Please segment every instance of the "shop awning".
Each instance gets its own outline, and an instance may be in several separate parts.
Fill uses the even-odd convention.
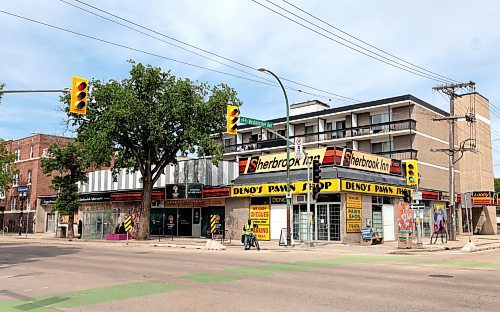
[[[371,182],[401,186],[406,186],[406,180],[402,177],[376,173],[342,167],[326,166],[321,168],[321,175],[322,179],[330,179],[341,178],[352,180],[357,180],[367,182]],[[241,175],[236,179],[234,181],[234,185],[244,185],[286,182],[286,172],[280,171],[282,172],[277,172]],[[307,177],[307,170],[294,170],[290,172],[291,182],[298,181],[306,181]]]

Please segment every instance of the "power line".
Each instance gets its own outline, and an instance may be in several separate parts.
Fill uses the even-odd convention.
[[[80,0],[73,0],[81,4],[89,7],[95,10],[113,17],[148,31],[189,47],[211,55],[251,70],[257,70],[256,68],[238,61],[233,60],[216,53],[207,50],[165,34],[132,21],[119,16],[110,12],[89,4]],[[201,54],[159,38],[146,33],[101,15],[68,2],[64,0],[59,0],[62,2],[99,17],[124,27],[161,41],[176,47],[218,63],[233,69],[243,72],[247,74],[273,83],[273,85],[279,87],[279,85],[275,84],[272,80],[266,79],[264,77],[249,73],[238,68],[213,59]],[[304,87],[340,98],[344,100],[347,100],[355,102],[361,102],[361,101],[317,88],[279,76],[279,78],[294,84]],[[310,94],[302,90],[303,93]]]
[[[367,49],[363,49],[365,48],[358,49],[350,46],[318,31],[299,22],[259,2],[255,0],[250,0],[253,2],[280,16],[293,22],[315,33],[341,45],[346,47],[359,53],[374,59],[391,66],[425,78],[443,83],[447,83],[450,81],[439,78],[436,78],[429,74],[423,74],[416,70],[412,69],[408,67],[403,67],[395,64],[399,64],[398,62],[388,59],[385,57],[381,56],[381,58],[368,54],[371,53],[380,56],[380,54],[367,50],[369,53],[362,51]],[[321,29],[323,29],[313,23],[309,22],[310,23]],[[390,63],[391,62],[396,63],[394,64]]]
[[[6,11],[0,10],[0,14],[1,13],[25,20],[59,30],[101,42],[133,51],[164,59],[167,60],[185,65],[229,76],[266,85],[277,87],[278,85],[257,80],[233,74],[221,71],[198,65],[164,56],[154,53],[131,47],[121,44],[81,33],[46,23],[12,13]],[[318,97],[329,99],[329,97],[286,86],[287,89],[306,94]]]
[[[456,80],[446,77],[431,71],[412,63],[398,57],[369,43],[357,37],[352,35],[333,25],[319,18],[308,12],[293,4],[286,0],[281,0],[296,9],[309,16],[344,34],[374,49],[390,56],[394,58],[412,66],[433,74],[440,77],[450,81],[457,82]]]

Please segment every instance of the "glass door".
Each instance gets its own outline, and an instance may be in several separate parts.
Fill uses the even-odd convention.
[[[330,204],[328,205],[329,209],[329,226],[330,232],[329,237],[331,241],[340,241],[341,239],[341,207],[340,203],[333,203],[335,204]]]
[[[178,236],[192,236],[192,208],[179,208],[178,211]]]
[[[318,217],[317,222],[318,226],[317,239],[319,240],[323,240],[328,241],[329,234],[328,221],[328,204],[317,204],[317,209]]]

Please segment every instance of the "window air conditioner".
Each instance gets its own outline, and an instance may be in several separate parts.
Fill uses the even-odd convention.
[[[160,200],[152,200],[151,205],[152,208],[155,208],[160,207]]]

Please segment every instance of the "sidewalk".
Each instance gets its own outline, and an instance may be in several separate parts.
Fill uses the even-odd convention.
[[[302,242],[295,242],[295,246],[279,246],[278,240],[266,241],[259,241],[261,250],[282,251],[290,251],[294,250],[307,251],[336,252],[372,254],[409,254],[423,252],[436,252],[448,250],[456,250],[458,251],[468,243],[469,239],[467,235],[463,235],[458,237],[456,241],[449,241],[443,244],[439,238],[436,244],[430,245],[430,238],[423,238],[423,248],[398,249],[398,241],[386,242],[379,245],[363,246],[356,244],[351,245],[339,243],[315,242],[313,247],[306,247]],[[126,240],[116,241],[81,239],[76,238],[70,241],[64,238],[55,238],[54,234],[39,233],[37,234],[20,235],[14,234],[4,235],[0,235],[0,243],[24,241],[28,243],[31,242],[80,246],[108,246],[112,247],[129,246],[142,246],[170,248],[206,249],[207,243],[210,239],[203,238],[163,237],[152,236],[148,241],[140,241],[132,239],[127,242]],[[470,240],[476,245],[476,251],[481,251],[493,249],[500,249],[500,235],[473,235]],[[223,243],[226,249],[237,250],[239,249],[244,250],[239,238],[235,240],[233,238],[230,243],[227,239]],[[220,239],[214,241],[221,243]],[[417,240],[413,240],[414,245]]]

